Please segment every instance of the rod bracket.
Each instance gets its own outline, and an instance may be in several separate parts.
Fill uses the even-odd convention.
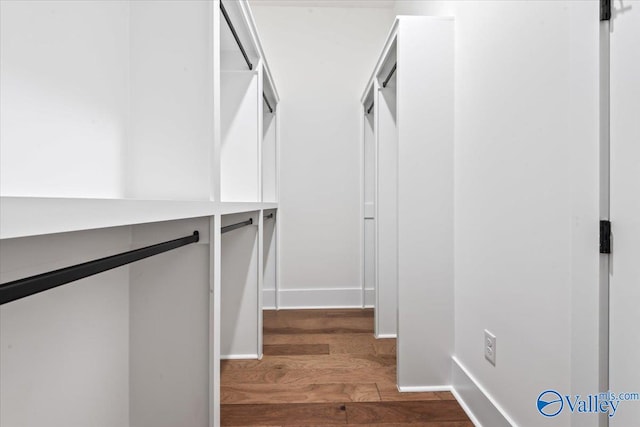
[[[600,254],[611,254],[611,222],[608,220],[601,220],[600,223]]]
[[[609,21],[611,18],[612,13],[611,10],[612,6],[611,5],[611,0],[600,0],[600,21]]]

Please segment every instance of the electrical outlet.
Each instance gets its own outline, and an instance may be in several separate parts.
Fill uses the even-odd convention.
[[[486,329],[484,331],[484,353],[485,357],[492,365],[496,366],[496,337]]]

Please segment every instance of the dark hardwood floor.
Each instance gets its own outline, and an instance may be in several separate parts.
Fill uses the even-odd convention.
[[[395,339],[376,340],[373,336],[373,310],[300,310],[264,311],[264,356],[262,360],[243,360],[223,361],[221,368],[221,426],[383,426],[474,427],[450,392],[414,393],[398,393],[396,386],[396,350]]]

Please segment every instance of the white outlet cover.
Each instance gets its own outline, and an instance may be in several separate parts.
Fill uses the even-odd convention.
[[[485,329],[484,332],[484,351],[485,359],[495,366],[496,364],[496,336],[492,334],[492,333]]]

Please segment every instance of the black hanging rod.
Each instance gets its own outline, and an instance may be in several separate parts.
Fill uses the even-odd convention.
[[[266,96],[263,91],[263,99],[267,106],[271,114],[272,112],[273,114],[273,110]]]
[[[369,114],[370,114],[370,113],[374,106],[374,102],[373,101],[367,110],[366,113]]]
[[[245,221],[230,225],[222,227],[221,229],[221,233],[226,233],[248,225],[252,225],[253,224],[253,220],[251,217],[250,219]]]
[[[84,278],[165,252],[199,241],[199,231],[194,231],[192,235],[130,251],[68,267],[37,275],[2,284],[0,284],[0,304],[4,304]]]
[[[264,219],[270,219],[274,217],[274,214],[272,213],[269,214],[264,216]]]
[[[253,66],[248,57],[245,50],[232,22],[231,21],[222,1],[220,1],[220,8],[225,20],[227,23],[238,46],[244,58],[249,69],[252,70]]]
[[[395,63],[383,83],[383,87],[386,87],[393,74],[395,73],[397,67],[397,63]]]
[[[227,23],[238,46],[240,50],[249,69],[249,70],[253,70],[253,65],[250,61],[242,43],[228,14],[224,6],[222,0],[220,3],[220,8],[225,20]],[[269,109],[270,113],[273,113],[273,109],[267,99],[263,91],[263,98],[266,104]]]

